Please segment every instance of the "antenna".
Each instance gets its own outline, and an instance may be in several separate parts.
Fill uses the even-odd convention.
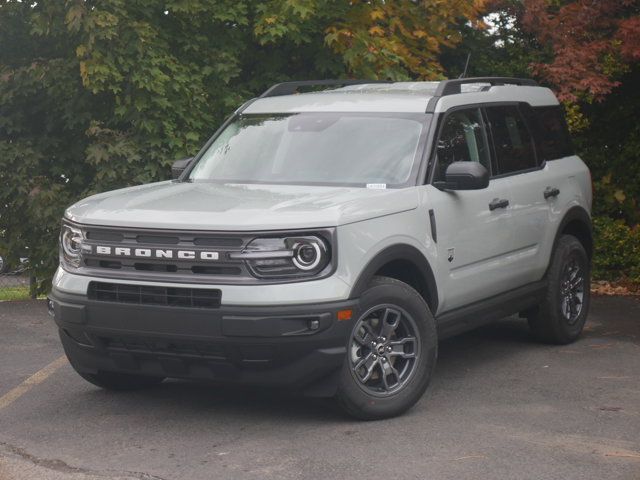
[[[457,78],[462,79],[466,77],[469,64],[471,56],[471,53],[468,53],[463,73]]]

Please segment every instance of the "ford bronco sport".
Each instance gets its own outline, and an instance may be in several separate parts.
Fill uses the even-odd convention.
[[[551,91],[525,79],[491,77],[430,82],[375,82],[334,80],[280,83],[237,109],[194,158],[174,163],[172,180],[102,193],[80,201],[65,211],[60,238],[60,266],[54,278],[49,304],[71,365],[87,381],[106,389],[128,389],[154,385],[169,377],[289,388],[308,395],[334,397],[350,415],[370,420],[404,413],[422,396],[433,374],[439,340],[516,312],[527,318],[533,335],[542,341],[564,344],[574,341],[582,331],[589,307],[592,242],[590,215],[592,196],[589,170],[572,149],[560,105]]]

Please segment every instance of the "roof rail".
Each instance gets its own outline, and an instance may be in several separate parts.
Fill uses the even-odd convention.
[[[435,96],[445,96],[453,94],[461,93],[461,86],[464,84],[488,83],[492,86],[509,85],[528,86],[538,86],[537,81],[530,79],[506,77],[475,77],[473,78],[468,78],[445,80],[440,82],[436,90]]]
[[[535,80],[522,78],[508,77],[471,77],[469,78],[453,79],[441,81],[438,85],[435,93],[428,103],[426,113],[433,113],[437,102],[441,97],[461,93],[461,86],[465,84],[487,83],[493,86],[513,85],[524,86],[539,86]]]
[[[324,80],[291,81],[275,84],[261,94],[259,98],[262,98],[295,94],[300,87],[329,86],[344,86],[374,83],[392,83],[388,81],[378,80],[365,80],[343,79],[328,79]]]

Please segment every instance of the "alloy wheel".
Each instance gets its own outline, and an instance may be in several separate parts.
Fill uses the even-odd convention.
[[[562,314],[571,326],[576,322],[581,313],[584,299],[584,293],[585,283],[584,270],[580,265],[576,258],[570,258],[564,266],[560,286],[560,292],[561,310]]]
[[[394,394],[403,388],[412,376],[417,366],[420,354],[420,345],[417,326],[415,320],[403,309],[395,305],[379,305],[370,309],[361,316],[356,325],[351,336],[349,353],[350,369],[359,386],[368,393],[377,396],[386,396]]]

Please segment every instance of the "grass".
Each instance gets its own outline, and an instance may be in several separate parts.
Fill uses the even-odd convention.
[[[25,300],[30,299],[30,292],[28,286],[12,286],[10,287],[0,287],[0,302],[4,301],[15,300]]]

